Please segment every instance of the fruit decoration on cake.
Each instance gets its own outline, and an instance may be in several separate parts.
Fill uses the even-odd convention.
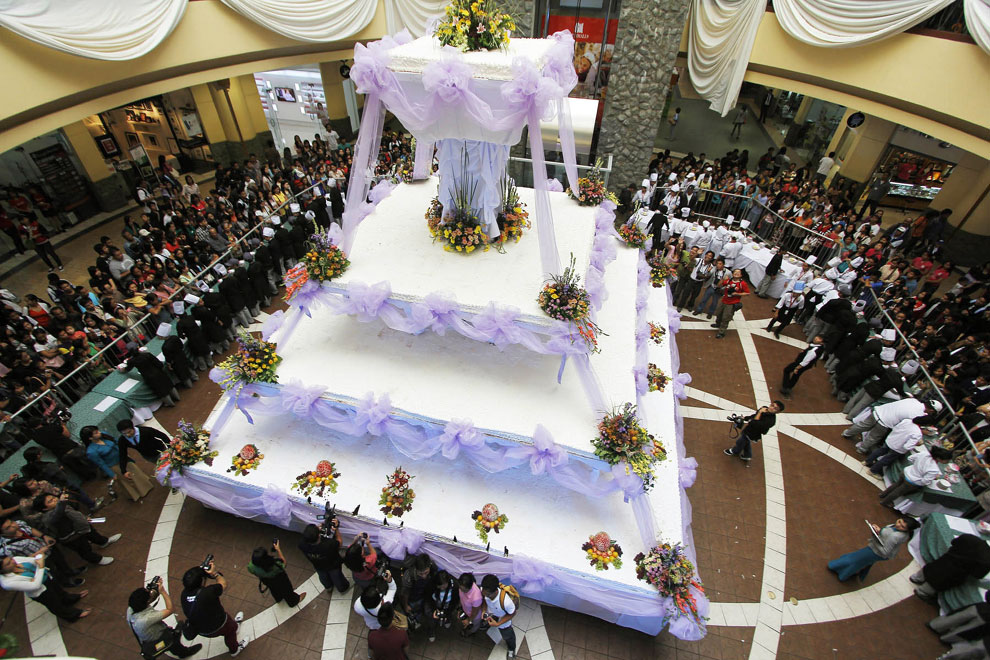
[[[413,477],[399,466],[392,474],[387,476],[387,482],[380,496],[379,505],[382,505],[380,510],[388,517],[400,517],[406,512],[411,510],[415,494],[414,490],[408,485]]]
[[[261,461],[264,457],[264,454],[260,453],[257,446],[253,444],[246,444],[238,453],[231,458],[232,465],[227,470],[227,472],[233,472],[241,476],[246,476],[252,470],[257,469]]]
[[[663,341],[666,334],[666,329],[661,325],[649,321],[650,339],[653,343],[660,345]]]
[[[296,477],[295,482],[292,486],[293,489],[298,490],[307,497],[313,493],[322,498],[327,490],[331,493],[337,493],[337,479],[342,474],[337,472],[333,463],[328,460],[320,460],[314,470],[306,472]]]
[[[505,527],[509,520],[507,516],[500,513],[498,507],[492,503],[486,503],[480,511],[473,511],[472,518],[475,522],[475,528],[478,532],[482,542],[488,543],[488,536],[489,532],[499,533]]]
[[[622,564],[621,557],[623,553],[621,547],[603,530],[589,537],[589,541],[582,545],[582,549],[586,552],[591,565],[598,571],[606,570],[610,567],[621,570]]]

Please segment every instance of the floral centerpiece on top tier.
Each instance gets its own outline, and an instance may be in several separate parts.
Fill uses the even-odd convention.
[[[687,615],[693,617],[699,624],[703,621],[698,612],[696,600],[689,588],[694,587],[704,593],[703,587],[697,579],[694,566],[685,554],[681,544],[662,543],[654,547],[647,553],[640,553],[635,556],[637,578],[654,586],[662,596],[672,598],[676,609],[671,618]]]
[[[658,391],[663,392],[670,380],[655,363],[648,363],[647,378],[649,386],[649,391]]]
[[[303,285],[310,280],[318,282],[330,281],[341,275],[351,265],[346,255],[332,240],[327,232],[319,232],[310,236],[308,243],[308,250],[299,263],[288,270],[285,277],[286,289],[285,300],[289,301]]]
[[[498,507],[492,503],[488,503],[483,506],[481,511],[473,511],[472,518],[475,522],[475,527],[478,532],[482,542],[488,543],[488,532],[500,533],[500,530],[505,527],[509,520],[507,516],[500,513]]]
[[[231,461],[232,465],[226,470],[241,476],[246,476],[252,470],[257,469],[264,456],[255,444],[247,444],[236,454],[232,457]]]
[[[511,16],[500,11],[494,0],[453,0],[446,8],[443,16],[436,24],[433,34],[443,46],[451,45],[465,51],[496,50],[504,47],[508,44],[511,31],[515,30],[516,26]]]
[[[253,336],[246,329],[241,329],[238,333],[237,342],[238,346],[237,351],[218,365],[218,369],[224,372],[224,376],[218,383],[224,390],[239,389],[247,384],[256,382],[277,383],[278,379],[276,371],[278,365],[282,359],[276,352],[277,347],[275,343],[262,340]]]
[[[578,178],[578,192],[567,188],[566,192],[582,206],[597,206],[607,199],[617,204],[618,200],[615,194],[606,189],[600,170],[602,161],[598,158],[587,176]]]
[[[169,485],[173,472],[177,471],[181,475],[185,467],[193,465],[202,461],[208,465],[212,465],[214,458],[220,453],[216,450],[210,451],[210,432],[183,419],[178,422],[178,432],[170,441],[168,446],[160,455],[156,463],[156,472],[166,469],[163,484]]]
[[[586,289],[580,286],[580,277],[577,273],[575,258],[571,253],[569,266],[559,275],[552,276],[539,293],[537,301],[541,309],[550,317],[560,321],[573,323],[591,352],[598,352],[597,336],[602,330],[589,318],[590,304],[590,297]]]
[[[647,258],[647,262],[650,267],[650,277],[653,288],[660,288],[666,285],[667,281],[672,273],[672,270],[666,262],[659,252]]]
[[[666,334],[666,329],[661,325],[649,321],[650,339],[653,343],[660,345],[663,341]]]
[[[586,552],[591,565],[598,571],[607,570],[610,566],[620,570],[622,566],[621,557],[623,553],[621,547],[606,533],[602,531],[590,536],[588,541],[582,545],[582,549]]]
[[[666,459],[666,452],[661,442],[643,428],[636,415],[636,406],[629,402],[605,415],[598,425],[599,435],[592,440],[596,455],[612,465],[623,463],[643,480],[644,490],[649,490],[653,485],[654,480],[653,465]]]
[[[517,242],[521,239],[524,229],[530,228],[529,214],[519,197],[518,192],[513,180],[509,176],[504,176],[501,181],[500,189],[501,207],[497,217],[498,226],[501,234],[493,243],[500,252],[503,245],[508,242]]]
[[[400,517],[412,508],[412,504],[416,493],[410,488],[409,483],[412,477],[400,467],[388,476],[386,485],[382,490],[379,502],[382,506],[381,511],[388,517]]]
[[[342,474],[337,471],[334,464],[327,460],[320,460],[314,470],[309,471],[297,476],[291,488],[299,491],[304,495],[309,496],[314,492],[322,498],[327,490],[331,493],[337,493],[337,479]]]
[[[618,227],[618,233],[619,237],[627,246],[639,249],[643,249],[645,246],[646,236],[638,227],[634,222],[629,222]]]
[[[439,222],[433,219],[437,211],[436,207],[439,202],[435,199],[427,213],[428,226],[435,242],[441,240],[445,251],[469,254],[481,248],[484,252],[489,250],[489,239],[483,230],[477,210],[471,206],[478,184],[469,177],[465,176],[456,187],[454,192],[453,209],[444,214],[441,205]]]

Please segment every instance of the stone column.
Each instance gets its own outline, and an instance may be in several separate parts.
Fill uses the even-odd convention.
[[[514,20],[517,28],[512,35],[514,37],[529,38],[534,36],[535,22],[535,0],[503,0],[500,4],[502,11],[509,14]]]
[[[688,6],[687,0],[622,0],[615,51],[611,67],[608,91],[597,151],[600,156],[611,152],[614,157],[609,183],[613,191],[634,182],[638,183],[647,172],[669,87],[669,81],[685,24]]]

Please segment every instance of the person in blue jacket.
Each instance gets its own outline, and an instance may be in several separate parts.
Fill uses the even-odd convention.
[[[129,443],[119,443],[112,435],[101,432],[97,426],[85,426],[80,433],[80,439],[86,447],[87,458],[95,464],[100,472],[112,479],[118,479],[133,501],[138,501],[150,492],[153,487],[148,477],[128,454]]]

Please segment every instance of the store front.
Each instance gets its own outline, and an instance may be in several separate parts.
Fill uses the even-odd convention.
[[[326,100],[322,79],[317,66],[255,73],[254,78],[267,122],[276,146],[280,149],[292,146],[297,135],[303,140],[312,140],[318,133],[324,139],[327,133],[324,123],[327,119]]]
[[[885,201],[887,205],[909,209],[926,208],[939,192],[963,154],[962,150],[938,139],[904,127],[899,127],[894,133],[877,166],[876,172],[890,174],[890,191]]]

